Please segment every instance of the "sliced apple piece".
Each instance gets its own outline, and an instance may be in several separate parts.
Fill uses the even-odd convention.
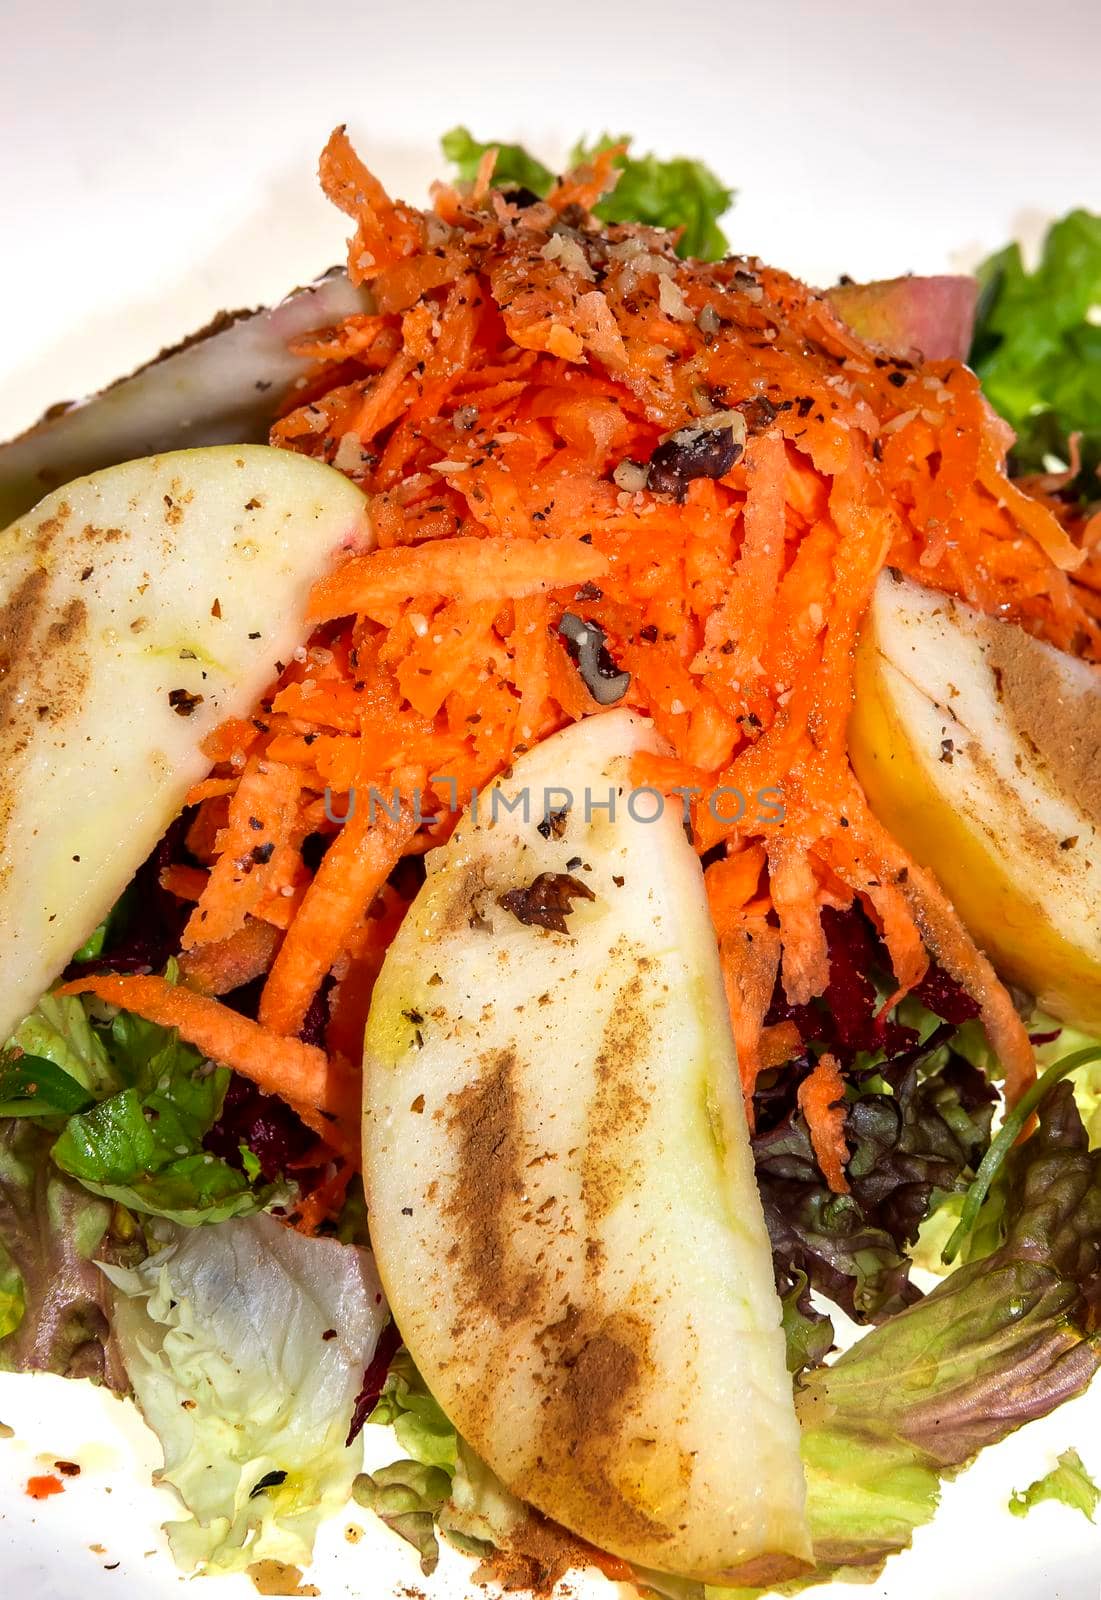
[[[826,292],[836,311],[858,336],[899,356],[918,356],[926,360],[966,359],[972,342],[979,284],[974,277],[955,275],[905,277],[862,284],[841,284]]]
[[[91,398],[54,407],[31,429],[0,447],[0,526],[34,506],[44,494],[76,477],[145,455],[223,443],[264,442],[289,389],[310,371],[310,360],[291,351],[292,340],[370,307],[366,290],[352,286],[344,270],[334,269],[312,285],[296,290],[276,306],[253,312],[223,313],[210,325]]]
[[[881,577],[858,649],[855,706],[849,730],[851,760],[875,813],[922,864],[933,871],[971,932],[1003,976],[1035,994],[1045,1010],[1087,1029],[1101,1026],[1101,670],[1034,639],[1015,625],[997,620],[887,572]]]
[[[257,445],[182,452],[131,462],[71,483],[0,534],[0,962],[0,1038],[6,1037],[99,922],[183,804],[187,789],[210,767],[199,741],[226,716],[249,713],[273,676],[309,632],[305,619],[307,591],[339,547],[366,545],[365,497],[339,473],[307,458]]]
[[[699,864],[672,805],[658,822],[635,821],[627,811],[631,755],[658,746],[649,723],[621,710],[573,726],[527,753],[428,863],[428,877],[390,949],[374,994],[365,1047],[364,1166],[375,1254],[398,1325],[429,1386],[461,1433],[514,1493],[592,1544],[653,1569],[718,1583],[746,1563],[809,1557],[799,1443],[769,1246],[755,1180],[721,975]],[[544,791],[572,790],[568,809],[560,796],[544,818]],[[655,809],[652,793],[633,800],[640,818]],[[616,818],[599,808],[615,793]]]

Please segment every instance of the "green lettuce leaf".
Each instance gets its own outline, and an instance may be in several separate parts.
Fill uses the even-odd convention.
[[[1036,1047],[1036,1059],[1041,1069],[1045,1069],[1068,1054],[1098,1046],[1100,1042],[1097,1037],[1038,1013],[1030,1021],[1030,1032],[1044,1034],[1056,1034],[1054,1038]],[[1098,1062],[1075,1072],[1072,1079],[1073,1091],[1092,1149],[1101,1146],[1101,1059]]]
[[[666,161],[652,154],[634,156],[629,150],[614,159],[620,174],[615,190],[597,205],[594,213],[604,221],[642,223],[665,229],[683,229],[678,253],[711,261],[725,254],[728,243],[717,222],[729,208],[735,196],[704,163],[680,156]],[[474,180],[481,158],[491,147],[498,150],[493,182],[499,186],[516,185],[544,198],[554,184],[554,173],[519,144],[476,141],[466,127],[458,127],[445,134],[441,142],[444,156],[456,166],[459,178],[467,183]],[[587,164],[598,153],[614,145],[631,143],[629,138],[605,135],[591,144],[580,141],[569,155],[572,166]]]
[[[167,1526],[172,1551],[182,1566],[220,1572],[240,1571],[263,1559],[305,1566],[320,1519],[343,1505],[362,1461],[362,1443],[346,1446],[348,1421],[364,1370],[388,1314],[369,1252],[331,1240],[307,1238],[263,1215],[204,1229],[169,1228],[167,1247],[134,1269],[105,1268],[114,1290],[111,1318],[138,1404],[162,1443],[165,1462],[159,1477],[177,1491],[189,1516]]]
[[[457,1434],[436,1400],[430,1394],[408,1351],[403,1346],[394,1357],[378,1403],[368,1419],[369,1423],[392,1426],[401,1447],[416,1461],[422,1465],[442,1468],[450,1474],[454,1472],[457,1459]]]
[[[1024,1516],[1037,1504],[1045,1500],[1055,1500],[1080,1511],[1092,1522],[1101,1497],[1101,1492],[1088,1473],[1077,1451],[1069,1448],[1058,1457],[1056,1467],[1022,1491],[1014,1492],[1009,1503],[1009,1509],[1015,1516]]]
[[[368,1422],[391,1427],[411,1459],[396,1462],[379,1472],[359,1475],[354,1490],[358,1502],[374,1512],[418,1550],[425,1574],[434,1570],[439,1558],[436,1529],[462,1550],[476,1555],[507,1547],[511,1537],[531,1515],[459,1436],[428,1389],[404,1346],[393,1358],[380,1399]]]
[[[95,1193],[144,1213],[164,1217],[187,1226],[218,1222],[257,1211],[274,1199],[274,1187],[255,1184],[257,1172],[239,1169],[202,1149],[202,1140],[219,1115],[229,1079],[228,1070],[213,1066],[175,1033],[125,1012],[117,1013],[105,1031],[92,1034],[105,1051],[115,1091],[87,1110],[71,1116],[51,1151],[56,1165]]]
[[[712,261],[726,254],[728,242],[717,221],[731,207],[735,194],[704,163],[684,157],[663,160],[652,154],[635,156],[628,151],[614,160],[620,174],[615,189],[595,207],[595,214],[606,222],[639,222],[666,229],[683,229],[677,252],[683,256]],[[606,134],[589,146],[581,141],[571,150],[570,163],[578,166],[591,160],[595,154],[612,146],[631,142],[626,136],[614,137]]]
[[[541,197],[548,193],[554,182],[554,174],[523,147],[514,143],[486,142],[477,141],[465,126],[456,126],[441,138],[441,149],[446,159],[456,167],[458,177],[465,182],[474,182],[481,159],[489,149],[496,148],[498,153],[494,171],[494,183],[498,186],[520,186]]]
[[[782,1326],[785,1338],[788,1371],[793,1374],[801,1373],[805,1368],[816,1366],[823,1362],[834,1345],[834,1332],[831,1320],[814,1309],[810,1295],[810,1283],[806,1273],[797,1268],[790,1268],[790,1287],[781,1293]]]
[[[53,1134],[21,1117],[0,1124],[0,1371],[50,1371],[64,1376],[93,1378],[123,1392],[128,1385],[107,1315],[107,1285],[94,1263],[97,1257],[130,1262],[144,1255],[144,1240],[133,1218],[60,1173],[48,1157]]]
[[[22,1050],[26,1055],[47,1060],[65,1072],[97,1099],[120,1086],[110,1060],[104,1039],[94,1025],[84,1001],[80,997],[47,994],[15,1031],[8,1043],[8,1050]]]
[[[1013,459],[1020,471],[1043,471],[1047,454],[1069,462],[1068,438],[1081,432],[1083,467],[1078,486],[1083,493],[1097,495],[1096,469],[1101,459],[1101,328],[1090,320],[1091,309],[1101,303],[1101,215],[1076,209],[1053,225],[1046,236],[1039,263],[1033,272],[1026,269],[1019,246],[1014,243],[987,260],[978,271],[982,290],[971,360],[993,405],[1018,433]]]
[[[530,1509],[507,1490],[490,1468],[459,1437],[456,1464],[449,1499],[441,1509],[439,1520],[441,1529],[450,1542],[469,1553],[484,1554],[494,1549],[508,1549],[518,1531],[531,1519]]]
[[[4,1052],[0,1057],[0,1117],[45,1117],[66,1116],[86,1109],[93,1102],[90,1093],[78,1080],[46,1058],[14,1052]]]

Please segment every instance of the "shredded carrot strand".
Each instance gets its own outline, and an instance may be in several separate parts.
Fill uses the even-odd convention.
[[[844,1083],[836,1060],[825,1051],[818,1059],[811,1073],[799,1087],[797,1098],[799,1106],[806,1118],[816,1159],[832,1191],[839,1194],[849,1193],[849,1185],[845,1170],[849,1155],[845,1137]]]
[[[229,804],[227,827],[214,844],[218,855],[200,901],[184,932],[184,948],[223,941],[243,926],[246,915],[253,911],[279,870],[281,853],[288,847],[297,816],[301,779],[295,769],[258,758],[250,762]]]
[[[206,870],[181,863],[172,863],[161,869],[159,881],[162,888],[182,900],[196,902],[201,898],[209,879],[209,874]]]
[[[751,1129],[754,1125],[753,1093],[763,1065],[761,1051],[762,1025],[773,995],[781,954],[781,936],[779,930],[769,925],[763,915],[748,912],[720,938],[719,947],[724,984],[734,1039],[747,1118]]]
[[[373,816],[368,796],[360,795],[350,816],[326,854],[287,933],[261,996],[259,1015],[261,1024],[279,1035],[298,1032],[319,984],[335,963],[354,928],[405,851],[417,825],[406,811],[395,822],[384,810]]]
[[[309,615],[316,622],[356,613],[375,615],[412,596],[435,594],[471,601],[520,598],[598,579],[607,571],[607,559],[588,545],[542,540],[516,543],[504,538],[437,539],[425,545],[378,551],[352,559],[316,585],[311,597]]]
[[[248,917],[240,929],[218,943],[208,943],[181,954],[179,964],[182,981],[189,987],[209,996],[226,994],[266,973],[270,967],[280,943],[280,932],[272,923]]]

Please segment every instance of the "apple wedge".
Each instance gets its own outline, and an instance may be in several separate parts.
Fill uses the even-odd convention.
[[[857,653],[856,696],[849,732],[851,761],[874,812],[921,863],[933,871],[973,935],[1003,976],[1034,993],[1044,1010],[1090,1030],[1101,1029],[1101,670],[1037,641],[1013,624],[993,620],[954,600],[885,572],[879,582]]]
[[[315,283],[295,291],[275,307],[248,313],[225,313],[210,325],[96,395],[74,403],[55,406],[31,429],[0,447],[0,527],[33,507],[48,491],[79,476],[139,457],[194,447],[264,441],[289,391],[311,371],[311,359],[293,354],[290,345],[305,334],[370,308],[367,294],[350,284],[345,272],[335,268]]]
[[[899,356],[930,360],[966,359],[972,343],[979,288],[975,277],[946,275],[923,277],[904,277],[861,284],[842,284],[826,291],[829,300],[846,324],[861,338]]]
[[[199,742],[225,716],[249,713],[272,678],[307,634],[307,591],[340,547],[366,545],[365,497],[339,473],[307,458],[259,446],[231,446],[175,453],[116,466],[61,488],[0,534],[0,862],[0,1039],[25,1015],[110,907],[181,807],[188,789],[209,767]]]
[[[649,722],[618,710],[575,725],[528,752],[428,862],[428,877],[391,947],[375,990],[365,1043],[364,1169],[376,1259],[400,1330],[431,1389],[461,1433],[515,1494],[592,1544],[655,1570],[720,1584],[736,1570],[766,1572],[809,1557],[799,1441],[768,1240],[755,1180],[720,969],[699,866],[674,805],[657,821],[636,820],[654,812],[654,793],[629,791],[631,755],[658,747]]]

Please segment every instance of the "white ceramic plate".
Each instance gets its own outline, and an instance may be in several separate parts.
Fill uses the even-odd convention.
[[[438,168],[437,135],[462,120],[480,134],[525,138],[553,161],[580,132],[633,131],[641,147],[703,156],[741,191],[728,228],[733,245],[819,282],[957,267],[1078,203],[1101,209],[1101,137],[1095,104],[1101,13],[1094,0],[1048,0],[1041,13],[1005,0],[925,0],[921,6],[752,0],[555,1],[554,5],[420,0],[401,6],[198,0],[170,7],[87,0],[6,0],[0,74],[3,248],[0,252],[0,438],[33,421],[48,403],[98,388],[225,308],[270,301],[341,256],[345,227],[315,189],[316,156],[332,124],[346,119],[362,153],[392,188],[418,200]],[[11,1593],[47,1599],[175,1595],[180,1581],[156,1528],[172,1511],[172,1496],[149,1485],[157,1447],[132,1409],[81,1384],[0,1377],[0,1416],[16,1433],[0,1446],[0,1563]],[[1101,1478],[1101,1384],[1094,1393],[1017,1434],[948,1487],[939,1515],[874,1586],[820,1591],[830,1600],[976,1600],[1099,1600],[1101,1534],[1076,1513],[1048,1503],[1021,1521],[1005,1513],[1009,1494],[1043,1473],[1070,1443]],[[435,1581],[423,1580],[411,1551],[354,1507],[324,1531],[311,1580],[328,1600],[356,1594],[383,1600],[410,1590],[454,1600],[472,1591],[466,1566],[447,1552]],[[83,1466],[63,1495],[36,1505],[23,1493],[27,1478],[60,1458]],[[247,1579],[206,1580],[212,1600],[254,1594]],[[377,1464],[393,1453],[380,1429],[367,1434]],[[602,1579],[585,1579],[573,1593],[610,1593]]]

